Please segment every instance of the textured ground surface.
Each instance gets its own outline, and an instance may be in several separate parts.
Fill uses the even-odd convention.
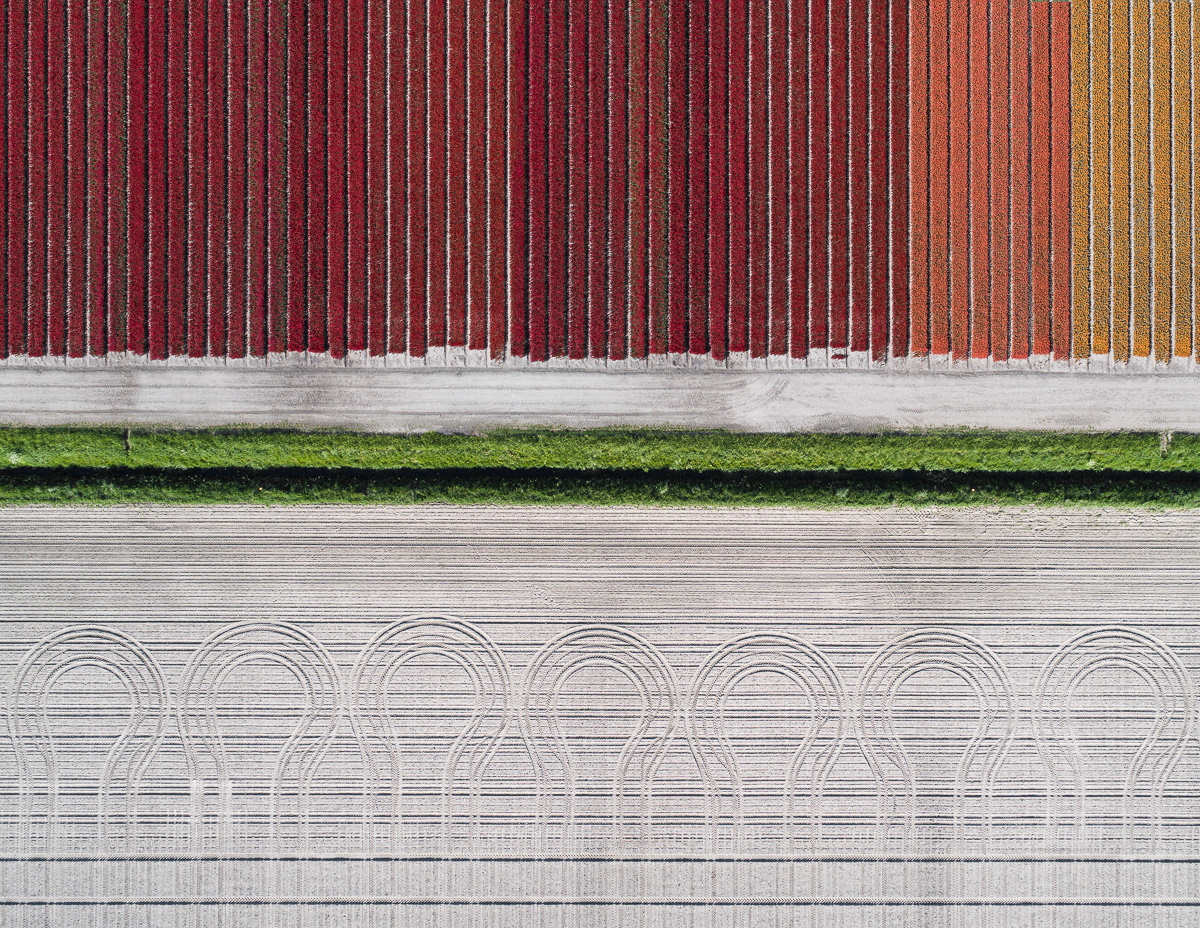
[[[795,510],[225,508],[0,509],[0,681],[9,727],[0,736],[0,925],[564,925],[1087,926],[1200,924],[1200,726],[1194,692],[1200,677],[1198,518],[1194,514],[1031,510],[802,512]]]

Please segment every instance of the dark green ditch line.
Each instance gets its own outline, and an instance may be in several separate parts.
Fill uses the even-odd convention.
[[[328,469],[231,467],[191,469],[136,467],[24,467],[0,471],[0,504],[229,503],[289,504],[308,503],[389,504],[438,503],[521,505],[602,505],[777,506],[1078,505],[1141,506],[1167,508],[1200,506],[1200,472],[1151,473],[1107,470],[1095,472],[937,472],[913,470],[879,471],[695,472],[659,469],[643,471],[605,469],[588,471],[557,468]]]

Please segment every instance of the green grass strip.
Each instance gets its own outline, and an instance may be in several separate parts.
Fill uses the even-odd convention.
[[[19,467],[289,468],[434,469],[457,468],[519,468],[760,471],[827,470],[1075,471],[1080,470],[1178,471],[1200,470],[1200,435],[1174,434],[1167,455],[1162,455],[1158,433],[1068,434],[1025,432],[939,432],[868,435],[805,434],[783,435],[654,430],[504,431],[478,435],[415,434],[397,435],[328,431],[233,429],[132,431],[127,452],[123,430],[111,428],[0,428],[0,469]]]
[[[205,503],[419,503],[847,506],[1024,504],[1200,507],[1200,435],[1174,434],[1164,454],[1161,435],[1150,433],[933,432],[874,435],[767,435],[659,430],[511,431],[474,435],[391,435],[348,432],[244,429],[131,431],[108,428],[0,429],[0,504]]]

